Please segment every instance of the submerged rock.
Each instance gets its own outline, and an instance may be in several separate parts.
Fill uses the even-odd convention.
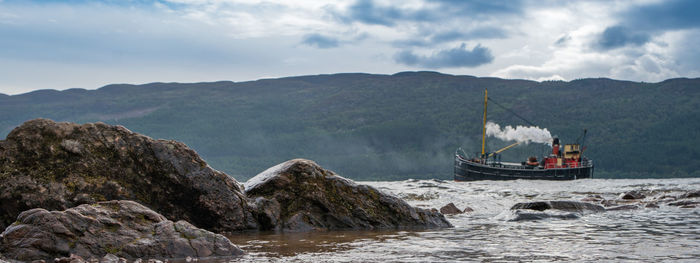
[[[550,209],[557,210],[572,212],[584,212],[588,211],[593,212],[600,212],[605,211],[605,207],[598,205],[589,203],[574,201],[565,201],[546,201],[530,202],[518,203],[511,207],[511,210],[522,209],[526,209],[533,210],[542,211]]]
[[[653,202],[651,203],[647,203],[645,206],[645,208],[659,208],[659,205]]]
[[[641,191],[635,190],[634,191],[630,191],[622,194],[620,195],[620,199],[629,200],[643,199],[647,196]]]
[[[507,221],[531,221],[549,219],[564,219],[564,220],[580,218],[581,214],[592,212],[601,212],[606,211],[604,207],[599,205],[584,202],[563,200],[561,201],[542,201],[518,203],[512,206],[510,210],[513,210],[513,218]]]
[[[322,168],[311,160],[295,159],[280,164],[264,171],[245,183],[245,192],[248,197],[255,200],[258,221],[262,230],[291,231],[298,231],[340,229],[368,229],[430,227],[452,227],[443,215],[435,211],[412,207],[399,198],[384,193],[370,186],[357,184],[332,172]]]
[[[450,203],[440,208],[440,213],[447,215],[451,215],[464,213],[464,212],[457,208],[454,204],[455,203]]]
[[[684,200],[680,200],[682,201],[679,201],[668,203],[668,205],[673,206],[689,206],[684,208],[693,207],[697,205],[700,204],[700,202],[696,201]]]
[[[683,199],[686,198],[696,198],[700,197],[700,190],[694,190],[696,191],[692,191],[682,194],[679,198]]]
[[[175,141],[157,140],[132,132],[121,126],[114,126],[101,123],[80,124],[57,122],[44,119],[36,119],[25,123],[11,131],[6,140],[0,140],[0,228],[4,229],[23,211],[39,207],[51,210],[62,210],[82,204],[110,200],[135,200],[152,208],[170,219],[188,221],[199,227],[218,232],[257,228],[257,223],[249,211],[246,200],[238,183],[230,177],[209,167],[194,151],[183,144]]]
[[[32,209],[21,213],[15,222],[4,231],[0,237],[0,252],[7,257],[18,260],[51,260],[57,257],[68,257],[73,254],[79,258],[100,258],[108,254],[131,259],[148,257],[157,258],[180,258],[189,256],[205,257],[210,256],[228,256],[241,255],[243,252],[225,237],[193,226],[185,221],[170,222],[163,216],[133,201],[107,201],[90,205],[86,204],[63,211],[50,211],[40,208]]]
[[[606,211],[612,211],[629,210],[635,210],[640,208],[639,206],[635,205],[620,205],[622,206],[610,207],[612,208],[607,208]]]
[[[559,219],[566,220],[577,219],[581,217],[575,213],[564,213],[542,212],[526,212],[521,210],[517,210],[513,212],[513,216],[508,221],[514,222],[525,221],[534,221],[550,219]]]

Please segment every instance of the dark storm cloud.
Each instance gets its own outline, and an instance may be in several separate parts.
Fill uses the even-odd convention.
[[[523,1],[517,0],[506,1],[492,0],[430,0],[427,2],[439,3],[443,10],[452,10],[452,13],[460,13],[464,15],[477,16],[488,16],[496,14],[521,14],[523,9]]]
[[[664,33],[664,31],[700,28],[700,15],[697,14],[700,9],[700,1],[692,0],[676,0],[674,1],[665,1],[655,4],[647,5],[633,8],[620,14],[621,20],[617,25],[608,27],[602,32],[594,46],[595,47],[602,50],[607,50],[630,45],[642,45],[650,41],[651,35]]]
[[[308,34],[303,37],[302,44],[305,44],[310,46],[314,46],[320,48],[331,48],[338,47],[340,43],[337,39],[319,34]]]
[[[428,68],[439,68],[462,67],[475,67],[484,64],[489,63],[493,61],[493,56],[488,48],[478,45],[471,50],[466,49],[465,43],[460,46],[452,49],[441,50],[429,56],[424,56],[415,54],[411,51],[405,50],[398,53],[394,56],[395,62],[411,66],[416,66]]]
[[[428,0],[426,7],[421,9],[407,8],[401,8],[379,4],[372,0],[358,0],[346,10],[342,11],[334,11],[333,14],[344,22],[349,23],[357,22],[367,24],[390,26],[394,26],[397,22],[431,22],[455,19],[474,19],[488,17],[500,14],[521,14],[523,6],[520,1],[456,0]]]
[[[454,41],[464,41],[480,39],[487,39],[506,38],[507,34],[504,29],[489,26],[466,31],[462,30],[453,30],[440,32],[433,34],[429,34],[427,38],[418,36],[412,39],[395,41],[394,46],[419,46],[423,47],[443,43]]]
[[[663,1],[657,4],[643,6],[629,10],[623,14],[623,24],[642,30],[669,30],[695,28],[700,27],[700,1],[694,0],[676,0],[674,1]]]
[[[388,26],[393,26],[398,21],[404,20],[419,21],[430,21],[435,20],[434,14],[428,10],[414,9],[401,9],[390,6],[381,6],[376,4],[371,0],[359,0],[350,6],[345,14],[336,14],[343,20],[348,23],[357,22],[368,24],[372,24]]]
[[[456,40],[475,39],[483,39],[504,38],[507,36],[504,30],[499,28],[493,27],[484,27],[464,32],[462,31],[450,31],[438,33],[432,36],[432,41],[436,43],[440,42],[444,42]]]
[[[643,32],[636,32],[624,27],[620,26],[613,26],[605,29],[605,30],[599,38],[598,42],[596,45],[597,48],[604,50],[612,49],[621,47],[629,45],[643,45],[649,41],[650,37],[647,33]]]

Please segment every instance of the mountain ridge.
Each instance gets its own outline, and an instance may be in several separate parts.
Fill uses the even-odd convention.
[[[385,74],[363,73],[359,72],[355,73],[334,73],[311,75],[303,75],[272,78],[264,78],[255,80],[237,81],[226,80],[193,82],[153,82],[137,84],[131,83],[119,83],[107,84],[96,89],[72,88],[60,90],[56,89],[40,89],[14,95],[0,93],[0,97],[13,97],[27,95],[37,92],[53,91],[66,92],[71,92],[96,91],[105,88],[132,86],[137,87],[164,85],[186,85],[209,84],[221,83],[232,84],[237,84],[271,80],[277,80],[301,78],[327,77],[345,75],[391,76],[397,76],[417,74],[428,73],[434,73],[441,76],[462,77],[480,79],[509,80],[510,81],[526,81],[539,83],[554,82],[560,82],[569,83],[590,80],[606,80],[622,82],[659,84],[669,82],[693,80],[699,80],[700,78],[691,78],[685,77],[671,78],[656,82],[649,82],[626,80],[621,80],[604,77],[595,77],[579,78],[566,81],[562,80],[543,80],[541,81],[515,78],[513,79],[494,77],[479,77],[471,75],[457,75],[449,74],[433,71],[402,71],[392,74]]]
[[[691,158],[700,152],[690,145],[700,145],[698,138],[700,107],[700,78],[674,78],[655,83],[637,82],[604,78],[590,78],[567,81],[541,81],[453,75],[429,71],[390,74],[344,73],[297,76],[240,82],[224,81],[189,83],[110,84],[95,90],[71,89],[62,91],[46,90],[0,97],[0,136],[4,137],[14,127],[29,119],[41,117],[62,121],[85,122],[101,121],[121,125],[152,137],[183,141],[198,152],[213,166],[243,181],[270,165],[292,158],[306,158],[354,179],[387,180],[414,178],[430,178],[451,179],[452,154],[459,146],[471,153],[480,143],[484,88],[488,88],[490,97],[557,135],[566,143],[575,140],[586,127],[589,131],[587,155],[596,162],[596,177],[620,178],[635,177],[700,176],[700,162]],[[498,107],[489,107],[489,118],[503,126],[525,124]],[[538,145],[527,145],[507,151],[503,156],[517,161],[534,152],[543,152]],[[507,143],[488,138],[489,148],[496,149]]]

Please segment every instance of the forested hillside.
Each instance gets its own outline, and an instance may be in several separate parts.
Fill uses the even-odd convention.
[[[224,171],[239,180],[244,180],[273,165],[292,158],[308,158],[346,177],[368,180],[388,180],[414,178],[452,179],[453,152],[460,146],[467,152],[479,152],[484,89],[488,88],[490,97],[569,143],[581,135],[584,128],[588,129],[585,154],[596,163],[595,177],[619,178],[628,177],[700,177],[700,79],[674,79],[656,83],[642,83],[604,79],[584,79],[567,82],[557,81],[542,82],[446,75],[432,72],[407,72],[393,75],[343,74],[294,77],[246,82],[181,83],[156,83],[141,85],[109,85],[96,90],[73,89],[64,91],[44,90],[13,96],[0,95],[0,134],[3,139],[14,127],[27,120],[40,117],[61,121],[84,122],[102,121],[107,123],[123,125],[129,129],[152,137],[182,141],[198,152],[214,168]],[[502,125],[525,125],[522,121],[500,108],[489,106],[489,119]],[[522,160],[533,153],[542,153],[543,146],[530,144],[504,152],[503,159]],[[509,144],[492,138],[487,145],[493,150]]]

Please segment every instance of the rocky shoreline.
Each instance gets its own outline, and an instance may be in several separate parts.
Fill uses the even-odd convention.
[[[192,149],[176,141],[156,140],[130,131],[123,127],[100,123],[78,124],[35,119],[15,128],[0,144],[0,231],[0,262],[155,262],[176,258],[237,257],[246,253],[222,234],[233,235],[242,231],[265,231],[288,232],[342,230],[443,228],[452,226],[443,214],[454,216],[475,211],[470,206],[460,209],[450,202],[439,210],[413,207],[400,198],[370,186],[358,184],[321,167],[313,161],[301,159],[290,160],[269,168],[243,184],[229,176],[210,167]],[[614,196],[590,194],[580,200],[535,200],[513,205],[509,210],[512,215],[507,221],[566,220],[580,218],[583,214],[666,207],[693,208],[700,206],[700,191],[692,191],[672,194],[652,190],[639,189]],[[434,196],[405,196],[404,199],[434,198]]]
[[[176,141],[156,140],[130,131],[123,127],[100,123],[78,124],[37,119],[26,122],[12,131],[0,144],[0,227],[6,230],[0,235],[0,259],[15,261],[79,262],[104,260],[114,262],[129,260],[240,255],[244,252],[220,234],[251,230],[304,231],[347,229],[431,228],[452,226],[438,210],[412,207],[402,200],[372,187],[355,183],[321,167],[309,160],[295,159],[270,168],[242,185],[229,176],[210,167],[191,149]]]

